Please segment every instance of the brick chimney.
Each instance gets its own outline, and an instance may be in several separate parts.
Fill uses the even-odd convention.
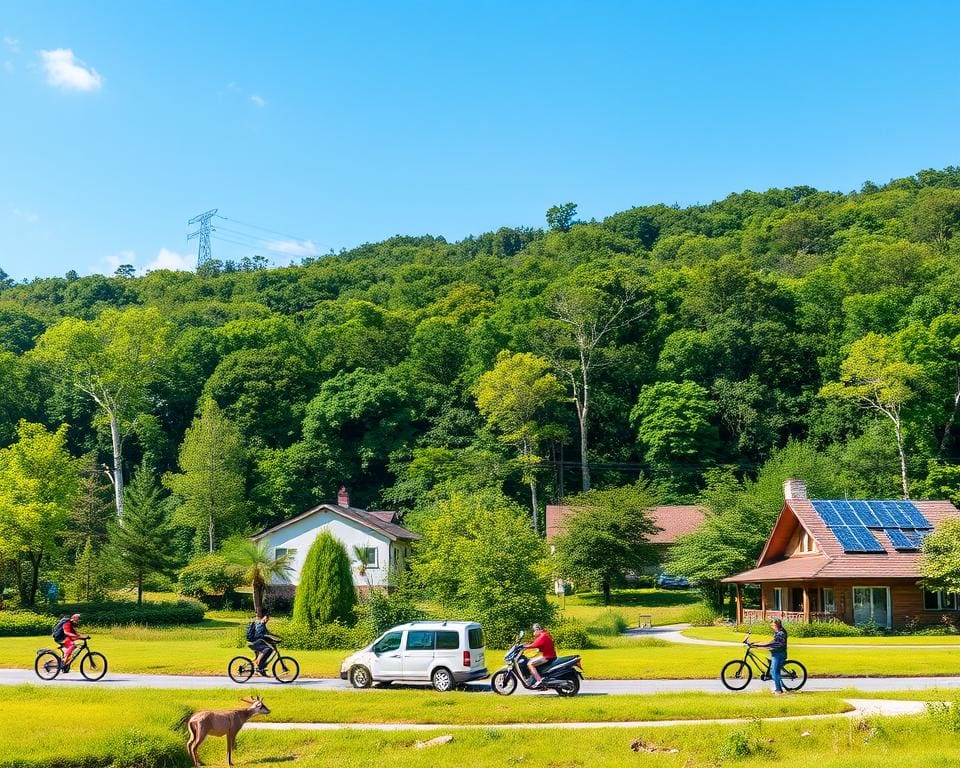
[[[346,507],[350,507],[350,501],[349,494],[345,485],[341,485],[338,492],[337,502],[339,506]]]
[[[807,499],[807,491],[805,482],[803,480],[790,478],[785,481],[783,487],[785,500],[798,499]]]

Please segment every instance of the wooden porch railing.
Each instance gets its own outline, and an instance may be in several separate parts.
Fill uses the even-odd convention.
[[[778,618],[785,622],[804,622],[805,619],[803,611],[785,611],[749,609],[743,609],[743,623],[765,622]],[[810,611],[810,621],[822,622],[837,621],[841,620],[835,612],[820,612]]]

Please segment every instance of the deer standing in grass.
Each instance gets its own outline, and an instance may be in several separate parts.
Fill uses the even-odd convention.
[[[257,715],[271,713],[259,696],[253,699],[245,698],[240,700],[249,703],[249,707],[242,709],[213,711],[207,710],[197,712],[190,717],[187,724],[190,735],[187,745],[187,750],[195,766],[201,766],[196,750],[208,735],[227,736],[227,765],[232,766],[232,752],[235,746],[237,733],[248,720]]]

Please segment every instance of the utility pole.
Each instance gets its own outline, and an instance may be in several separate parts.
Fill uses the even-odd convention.
[[[208,211],[192,218],[188,221],[188,225],[199,224],[198,229],[187,236],[188,241],[194,238],[199,238],[197,266],[198,269],[208,262],[212,260],[212,254],[210,232],[216,230],[210,226],[210,221],[217,213],[218,209],[212,209]]]

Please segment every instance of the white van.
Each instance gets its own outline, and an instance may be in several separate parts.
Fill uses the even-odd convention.
[[[368,646],[345,659],[341,666],[340,679],[349,680],[355,688],[367,688],[374,682],[430,682],[437,691],[446,692],[463,683],[487,677],[483,632],[480,625],[473,622],[451,621],[416,621],[392,628]]]

